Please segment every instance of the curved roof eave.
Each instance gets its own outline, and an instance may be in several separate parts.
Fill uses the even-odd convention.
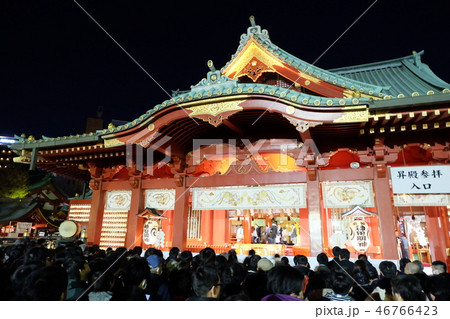
[[[371,98],[332,98],[310,95],[286,88],[270,85],[254,83],[238,83],[235,81],[227,78],[228,82],[214,83],[209,82],[204,79],[196,86],[192,86],[190,91],[184,92],[180,92],[171,99],[164,101],[129,123],[105,130],[102,138],[107,139],[116,136],[117,133],[133,130],[141,127],[150,123],[153,116],[158,113],[171,106],[175,106],[189,102],[197,102],[213,98],[232,96],[237,98],[241,95],[245,95],[247,99],[249,95],[266,95],[301,106],[316,107],[340,107],[365,104],[372,104]],[[210,79],[212,74],[220,71],[209,71],[207,79]],[[217,79],[223,79],[223,77]]]

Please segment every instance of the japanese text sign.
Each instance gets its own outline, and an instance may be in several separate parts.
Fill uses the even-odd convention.
[[[419,166],[397,167],[390,167],[393,191],[394,194],[414,193],[421,194],[445,194],[450,193],[450,165],[434,165],[432,166]]]

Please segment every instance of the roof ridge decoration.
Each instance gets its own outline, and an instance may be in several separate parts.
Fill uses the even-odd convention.
[[[198,84],[191,86],[191,91],[194,93],[204,89],[206,86],[209,89],[213,89],[217,88],[224,89],[222,88],[228,89],[232,89],[237,87],[237,79],[232,79],[224,75],[214,67],[213,60],[208,60],[207,64],[210,69],[211,70],[207,73],[207,77],[202,79]]]
[[[262,42],[267,45],[269,45],[275,48],[279,48],[273,44],[270,39],[269,35],[268,30],[264,29],[261,29],[261,26],[257,25],[256,24],[254,16],[250,16],[250,20],[251,26],[247,28],[247,34],[242,34],[240,38],[240,44],[238,48],[238,51],[242,50],[247,43],[252,37],[256,37]]]
[[[409,69],[414,73],[425,81],[432,85],[442,88],[449,88],[450,84],[447,83],[438,77],[429,67],[429,66],[421,61],[421,56],[425,51],[418,52],[413,51],[413,55],[412,53],[414,64],[406,59],[402,59],[402,63]]]
[[[384,91],[388,88],[381,86],[356,80],[328,71],[302,60],[273,44],[269,37],[268,31],[255,24],[254,16],[250,17],[251,26],[247,29],[247,33],[241,35],[239,46],[237,50],[221,70],[221,73],[232,79],[237,79],[243,76],[248,76],[254,83],[264,72],[270,72],[277,73],[291,81],[297,86],[301,86],[319,94],[323,97],[336,98],[352,98],[357,97],[379,99],[384,97]]]

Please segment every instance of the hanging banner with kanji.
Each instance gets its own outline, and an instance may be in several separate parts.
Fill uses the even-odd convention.
[[[349,237],[350,241],[355,249],[359,253],[365,253],[370,245],[370,238],[369,233],[370,229],[368,223],[361,219],[356,219],[352,221],[349,227]]]
[[[433,165],[431,166],[419,166],[397,167],[392,167],[390,168],[393,192],[395,194],[450,194],[450,165]]]

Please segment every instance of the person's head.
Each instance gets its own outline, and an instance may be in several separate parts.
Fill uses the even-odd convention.
[[[251,301],[260,301],[264,296],[268,295],[267,288],[267,272],[260,271],[256,273],[249,274],[244,282],[243,287],[244,293],[248,296]]]
[[[167,258],[171,259],[176,260],[178,259],[179,252],[180,254],[180,249],[177,247],[172,247],[170,251],[169,252],[169,257]]]
[[[45,264],[47,257],[47,249],[41,246],[37,246],[29,249],[25,252],[24,261],[25,264],[32,262],[39,262],[45,265]]]
[[[258,262],[261,260],[261,256],[257,255],[252,255],[254,256],[251,256],[248,262],[248,270],[251,271],[257,271],[258,266]]]
[[[34,301],[59,301],[65,299],[65,294],[68,282],[68,278],[65,270],[60,267],[53,266],[43,267],[32,272],[25,280],[22,291],[23,300]]]
[[[249,256],[252,256],[256,254],[255,250],[254,249],[250,249],[248,253]]]
[[[447,266],[444,262],[440,261],[433,261],[432,264],[432,271],[433,275],[437,275],[442,274],[447,272]]]
[[[370,280],[370,275],[367,263],[363,260],[356,260],[354,264],[352,274],[355,279],[358,283],[359,284],[363,285],[364,284],[368,284]]]
[[[77,255],[73,255],[67,254],[64,261],[64,266],[67,272],[69,279],[73,278],[77,279],[80,278],[81,271],[84,271],[87,263],[86,262],[83,256]]]
[[[273,294],[277,294],[290,295],[299,298],[303,298],[304,288],[304,277],[302,273],[297,269],[293,267],[288,267],[281,265],[273,268],[267,272],[267,288],[269,293]]]
[[[152,248],[148,248],[144,253],[144,258],[148,258],[151,254],[152,255],[156,254],[157,249],[150,247]]]
[[[344,248],[339,251],[338,256],[340,260],[348,260],[350,258],[350,254],[349,250]]]
[[[217,299],[220,294],[220,280],[219,275],[214,267],[206,264],[198,266],[193,274],[192,279],[192,287],[195,293],[199,297],[207,297]]]
[[[391,279],[392,291],[395,301],[423,301],[422,290],[419,279],[418,279],[413,275],[399,275]]]
[[[193,255],[191,251],[185,250],[187,251],[182,251],[179,255],[180,262],[183,261],[184,261],[189,264],[192,262],[193,256]]]
[[[150,256],[146,258],[146,260],[150,268],[150,271],[151,273],[160,275],[162,273],[163,267],[163,258],[155,254],[154,255],[150,255]]]
[[[206,247],[199,252],[199,255],[201,263],[206,264],[214,265],[215,260],[216,256],[215,252],[212,248],[208,247]]]
[[[399,268],[401,272],[404,272],[406,264],[410,263],[411,261],[410,259],[406,258],[401,258],[399,261]]]
[[[257,263],[257,270],[260,271],[266,272],[270,270],[274,267],[273,263],[268,258],[262,257]]]
[[[230,263],[237,262],[238,260],[236,251],[233,249],[232,249],[228,251],[228,260]]]
[[[328,262],[328,257],[325,253],[321,252],[323,253],[318,254],[316,258],[317,261],[319,265],[322,264],[322,265],[326,265]]]
[[[349,274],[339,268],[337,268],[332,271],[331,276],[331,287],[336,294],[345,295],[346,295],[350,292],[353,285],[353,280],[351,279]]]
[[[367,276],[371,276],[369,275],[369,271],[367,263],[363,260],[356,260],[353,267],[353,272],[355,273],[357,272],[367,274]]]
[[[234,262],[236,263],[229,263],[225,269],[224,270],[221,277],[223,285],[224,284],[232,284],[241,285],[245,279],[248,273],[247,269],[242,264],[238,263]]]
[[[142,247],[138,246],[135,246],[132,250],[132,255],[140,257],[142,253],[143,250]]]
[[[178,269],[169,273],[167,282],[169,291],[172,296],[173,301],[181,300],[180,301],[184,300],[190,296],[192,288],[192,277],[190,273],[189,269]]]
[[[44,266],[42,263],[38,262],[30,262],[32,263],[24,264],[20,265],[14,272],[11,277],[12,287],[18,298],[20,298],[23,288],[24,283],[27,277],[34,271],[43,268]]]
[[[383,277],[388,278],[393,278],[397,273],[397,268],[395,264],[393,262],[389,261],[383,261],[379,264],[379,268],[381,273]]]
[[[359,254],[358,256],[358,260],[368,260],[368,258],[366,254]]]
[[[133,258],[128,261],[125,265],[123,271],[123,275],[122,277],[124,286],[133,286],[144,287],[146,283],[147,278],[149,278],[150,272],[149,264],[147,263],[146,259],[138,257],[139,258]]]
[[[423,272],[424,270],[424,266],[422,262],[418,260],[414,260],[413,263],[416,263],[419,267],[419,272]]]
[[[412,262],[405,264],[405,268],[404,270],[405,274],[409,275],[414,274],[416,274],[420,272],[420,268],[418,264],[413,262]]]
[[[338,246],[334,246],[332,249],[333,256],[336,258],[338,258],[339,254],[339,251],[342,249]]]
[[[450,274],[446,273],[442,273],[437,275],[431,276],[427,282],[427,289],[430,300],[435,301],[450,301]]]
[[[308,258],[306,256],[302,255],[297,255],[295,256],[294,257],[294,265],[299,265],[307,267],[309,267]]]
[[[226,257],[224,255],[220,254],[221,255],[217,255],[215,259],[215,266],[217,270],[219,273],[220,274],[223,272],[228,265],[228,261]]]
[[[109,291],[111,290],[114,283],[114,278],[111,272],[109,271],[96,271],[92,273],[91,278],[92,291],[97,292],[105,291]]]

